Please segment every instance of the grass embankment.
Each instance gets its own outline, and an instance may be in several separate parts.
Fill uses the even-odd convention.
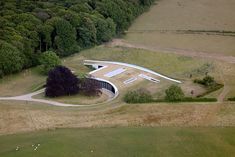
[[[108,101],[108,95],[104,94],[102,94],[98,96],[87,96],[80,94],[69,96],[65,96],[57,97],[53,98],[45,97],[45,94],[44,93],[40,94],[33,97],[39,99],[44,99],[52,101],[60,102],[61,103],[82,105],[89,105],[101,103],[106,101],[107,99]]]
[[[92,156],[99,157],[108,156],[117,157],[121,156],[126,157],[134,156],[139,157],[143,156],[154,157],[158,156],[165,157],[196,157],[200,156],[207,157],[232,157],[235,153],[235,139],[234,128],[178,128],[170,127],[164,128],[113,128],[91,129],[61,129],[53,131],[44,131],[32,133],[7,136],[1,136],[0,147],[0,157],[15,157],[22,156],[26,157],[30,156],[39,157],[43,156],[46,157],[76,157],[74,156],[88,157]],[[40,144],[36,151],[34,151],[35,145],[33,148],[32,145]],[[15,150],[18,145],[20,147],[19,152]]]
[[[19,73],[6,76],[3,77],[5,78],[0,79],[0,96],[14,96],[18,95],[27,94],[29,93],[37,90],[44,85],[46,78],[46,76],[41,75],[38,69],[39,68],[30,68],[32,69],[25,70]]]
[[[213,62],[208,60],[200,59],[195,59],[191,57],[180,56],[173,54],[168,54],[156,52],[139,49],[128,48],[118,47],[112,48],[101,46],[91,49],[89,49],[66,59],[65,65],[74,67],[75,64],[77,68],[79,63],[80,65],[84,59],[105,60],[117,61],[124,62],[141,66],[151,69],[155,71],[174,78],[183,78],[192,71],[196,76],[201,75],[203,70],[206,70],[212,68],[209,66],[204,66],[213,64]],[[80,69],[76,68],[78,71]],[[66,61],[69,60],[69,62]]]

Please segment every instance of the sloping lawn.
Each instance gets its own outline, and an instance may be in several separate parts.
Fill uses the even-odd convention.
[[[3,157],[56,157],[88,157],[92,156],[97,157],[121,157],[155,157],[159,156],[164,157],[223,157],[232,157],[235,153],[235,128],[184,128],[165,127],[161,128],[123,128],[79,129],[62,129],[51,131],[43,131],[31,133],[15,135],[0,136],[0,156]],[[41,145],[35,150],[35,146],[31,146],[39,144]],[[17,146],[19,146],[19,150],[15,151]]]

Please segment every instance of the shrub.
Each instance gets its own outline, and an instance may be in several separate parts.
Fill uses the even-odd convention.
[[[45,93],[47,97],[56,97],[60,96],[77,94],[79,92],[79,88],[78,83],[79,85],[79,79],[67,68],[63,66],[58,66],[49,72],[46,85],[46,91]]]
[[[181,102],[215,102],[218,100],[215,98],[198,98],[186,97],[182,99]]]
[[[173,102],[175,101],[179,101],[183,99],[184,98],[184,94],[181,88],[181,87],[174,85],[170,86],[165,92],[166,93],[165,100]]]
[[[202,80],[198,79],[195,79],[194,82],[195,83],[201,84],[207,87],[210,87],[216,84],[216,83],[213,77],[211,76],[205,76]]]
[[[3,76],[3,72],[0,68],[0,80]]]
[[[235,97],[231,97],[233,98],[228,98],[229,101],[235,101]]]
[[[39,59],[39,61],[41,65],[42,72],[45,74],[48,74],[49,71],[57,66],[61,64],[61,62],[59,58],[56,54],[55,52],[51,51],[47,51],[43,53],[42,53]]]
[[[216,84],[213,86],[209,87],[207,91],[204,93],[197,96],[198,97],[202,97],[208,94],[218,90],[224,86],[223,84]]]
[[[203,85],[207,88],[207,91],[206,92],[202,94],[197,96],[198,97],[202,97],[219,89],[223,87],[225,85],[217,83],[212,76],[205,76],[202,80],[198,79],[196,79],[195,78],[194,83],[197,83]]]
[[[129,91],[124,97],[124,101],[128,103],[148,103],[153,101],[153,99],[149,92],[148,92],[144,90],[140,89],[140,90],[133,91]]]
[[[100,85],[99,85],[98,81],[88,78],[84,78],[81,82],[81,86],[80,84],[81,91],[84,95],[89,96],[97,96],[101,93],[100,89]]]

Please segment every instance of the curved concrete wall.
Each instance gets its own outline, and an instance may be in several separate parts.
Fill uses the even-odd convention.
[[[119,95],[119,91],[117,87],[111,82],[107,80],[99,78],[91,78],[95,80],[104,82],[109,84],[114,88],[114,92],[112,91],[111,91],[114,95],[113,99],[114,99]]]

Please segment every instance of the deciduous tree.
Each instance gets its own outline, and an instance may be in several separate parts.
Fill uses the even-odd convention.
[[[67,95],[73,95],[78,93],[79,91],[79,79],[67,68],[63,66],[58,66],[49,72],[47,80],[46,87],[45,95],[48,97],[55,97]]]
[[[167,101],[179,101],[183,99],[184,98],[184,94],[182,90],[179,86],[175,85],[171,85],[165,92],[166,95],[165,98]]]
[[[39,59],[39,61],[41,65],[42,72],[45,74],[48,74],[49,71],[57,66],[61,64],[61,62],[59,58],[56,54],[55,52],[51,51],[47,51],[43,53],[42,53]]]

